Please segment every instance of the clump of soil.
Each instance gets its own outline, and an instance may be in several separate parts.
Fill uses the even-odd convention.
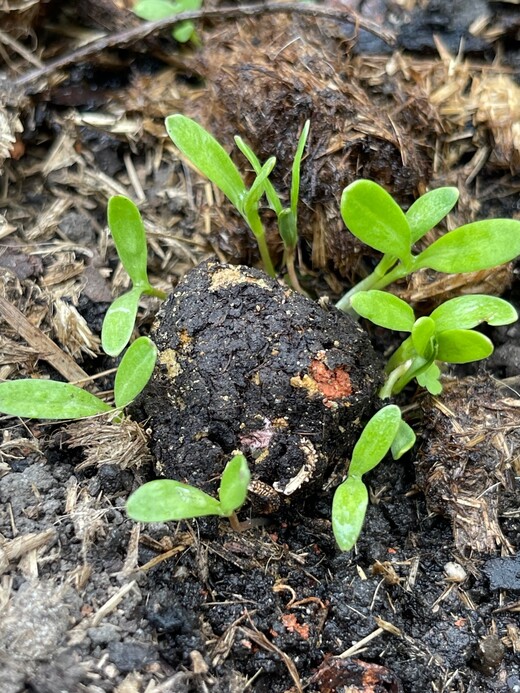
[[[214,492],[223,468],[232,450],[241,449],[250,460],[253,478],[271,486],[287,499],[297,497],[300,490],[307,494],[336,462],[345,462],[359,433],[361,420],[371,409],[381,378],[377,359],[366,335],[353,319],[332,307],[325,309],[256,270],[208,261],[189,273],[163,307],[152,335],[159,349],[158,364],[151,382],[139,401],[142,417],[147,419],[152,430],[151,444],[159,474],[183,480]]]

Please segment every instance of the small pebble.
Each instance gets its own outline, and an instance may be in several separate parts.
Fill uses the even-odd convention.
[[[467,574],[463,567],[457,562],[449,562],[444,565],[444,571],[446,575],[447,580],[451,582],[457,583],[461,583],[465,581],[467,577]]]

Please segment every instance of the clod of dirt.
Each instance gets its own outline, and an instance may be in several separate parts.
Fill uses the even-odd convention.
[[[520,591],[520,556],[513,556],[511,557],[504,557],[491,559],[486,562],[483,569],[490,582],[490,590],[508,589]]]
[[[158,474],[188,482],[214,493],[224,466],[233,450],[241,449],[248,458],[257,495],[266,497],[272,511],[280,502],[274,489],[285,499],[301,496],[320,483],[335,463],[346,460],[359,433],[362,419],[371,409],[380,379],[376,357],[367,337],[354,320],[334,308],[326,310],[256,270],[207,261],[189,273],[164,305],[152,334],[160,352],[152,381],[139,400],[140,416],[147,419],[152,430],[151,441]]]

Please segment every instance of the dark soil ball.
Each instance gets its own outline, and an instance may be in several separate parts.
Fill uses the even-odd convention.
[[[257,270],[209,261],[189,272],[162,308],[151,335],[159,349],[158,363],[149,385],[137,402],[135,413],[150,420],[152,450],[156,458],[156,472],[162,476],[182,480],[212,493],[217,490],[221,473],[232,452],[240,449],[248,459],[254,481],[250,490],[268,499],[266,510],[275,510],[281,499],[294,501],[320,485],[337,461],[346,461],[362,427],[362,419],[370,413],[381,378],[376,358],[367,336],[352,318],[334,308],[325,309]]]

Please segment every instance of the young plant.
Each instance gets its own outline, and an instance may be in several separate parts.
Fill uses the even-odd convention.
[[[148,21],[155,21],[191,10],[198,10],[202,5],[202,0],[139,0],[134,6],[132,10],[138,17]],[[190,40],[198,44],[198,38],[194,27],[194,23],[190,21],[184,21],[178,23],[172,30],[172,35],[174,39],[180,43],[186,43]]]
[[[332,527],[337,544],[342,551],[350,550],[358,539],[363,525],[368,503],[368,491],[362,479],[363,475],[378,465],[391,449],[394,460],[397,459],[412,447],[415,441],[415,436],[410,426],[403,421],[399,407],[395,405],[387,405],[377,412],[366,424],[354,448],[346,480],[336,489],[333,500],[332,511]]]
[[[148,279],[147,270],[147,246],[144,226],[138,208],[131,200],[123,196],[114,196],[108,202],[108,225],[114,241],[118,255],[132,282],[132,289],[117,298],[110,306],[105,316],[102,328],[102,347],[109,356],[118,356],[128,343],[133,331],[139,303],[142,293],[158,297],[162,299],[166,298],[166,294],[162,291],[152,287]]]
[[[20,379],[0,383],[0,411],[4,414],[30,418],[60,420],[69,419],[80,419],[103,413],[112,412],[116,413],[130,403],[142,390],[147,383],[154,369],[157,353],[156,347],[148,337],[140,337],[131,344],[124,355],[116,372],[114,388],[115,407],[110,406],[98,397],[70,383],[40,379]]]
[[[413,255],[413,246],[449,213],[458,200],[457,188],[446,187],[433,190],[421,196],[405,214],[395,201],[381,186],[370,180],[361,179],[344,188],[341,200],[341,212],[344,222],[352,233],[364,243],[383,253],[383,257],[373,272],[342,297],[336,305],[343,310],[350,310],[352,306],[351,299],[357,292],[372,289],[381,289],[419,269],[428,268],[444,273],[464,273],[488,269],[508,262],[520,255],[520,220],[496,219],[479,221],[462,226],[443,235],[417,255]]]
[[[398,393],[414,378],[432,394],[437,395],[443,390],[439,381],[440,370],[436,362],[457,363],[466,363],[487,358],[493,351],[493,344],[486,336],[471,329],[484,322],[494,326],[509,324],[518,320],[518,315],[513,306],[503,299],[486,295],[465,295],[448,300],[435,309],[430,315],[416,319],[413,309],[403,300],[392,294],[377,290],[358,292],[351,296],[351,305],[358,314],[376,324],[387,329],[410,333],[391,357],[386,366],[387,377],[379,396],[384,399]]]
[[[305,123],[299,138],[292,167],[292,172],[290,196],[290,207],[284,208],[280,198],[269,179],[265,179],[264,188],[270,206],[277,215],[279,233],[284,245],[285,256],[284,260],[291,284],[295,290],[303,294],[295,269],[295,255],[298,239],[297,212],[299,198],[301,162],[310,129],[310,122],[308,119]],[[254,153],[241,137],[235,136],[235,141],[239,149],[249,162],[257,174],[261,173],[262,165]]]
[[[146,483],[137,489],[129,498],[126,505],[127,514],[134,520],[142,522],[155,522],[176,521],[204,516],[217,516],[229,518],[234,529],[241,529],[236,516],[236,511],[245,503],[250,477],[250,472],[245,456],[238,451],[227,464],[222,474],[218,496],[218,500],[193,486],[178,481],[167,479],[159,479]]]
[[[264,185],[276,162],[275,157],[271,157],[260,169],[251,188],[247,189],[237,168],[227,153],[215,138],[193,120],[180,114],[176,114],[166,117],[166,127],[168,134],[178,149],[213,183],[217,186],[232,203],[250,227],[256,239],[265,271],[271,276],[276,276],[265,238],[265,230],[259,215],[259,202],[264,192]]]

